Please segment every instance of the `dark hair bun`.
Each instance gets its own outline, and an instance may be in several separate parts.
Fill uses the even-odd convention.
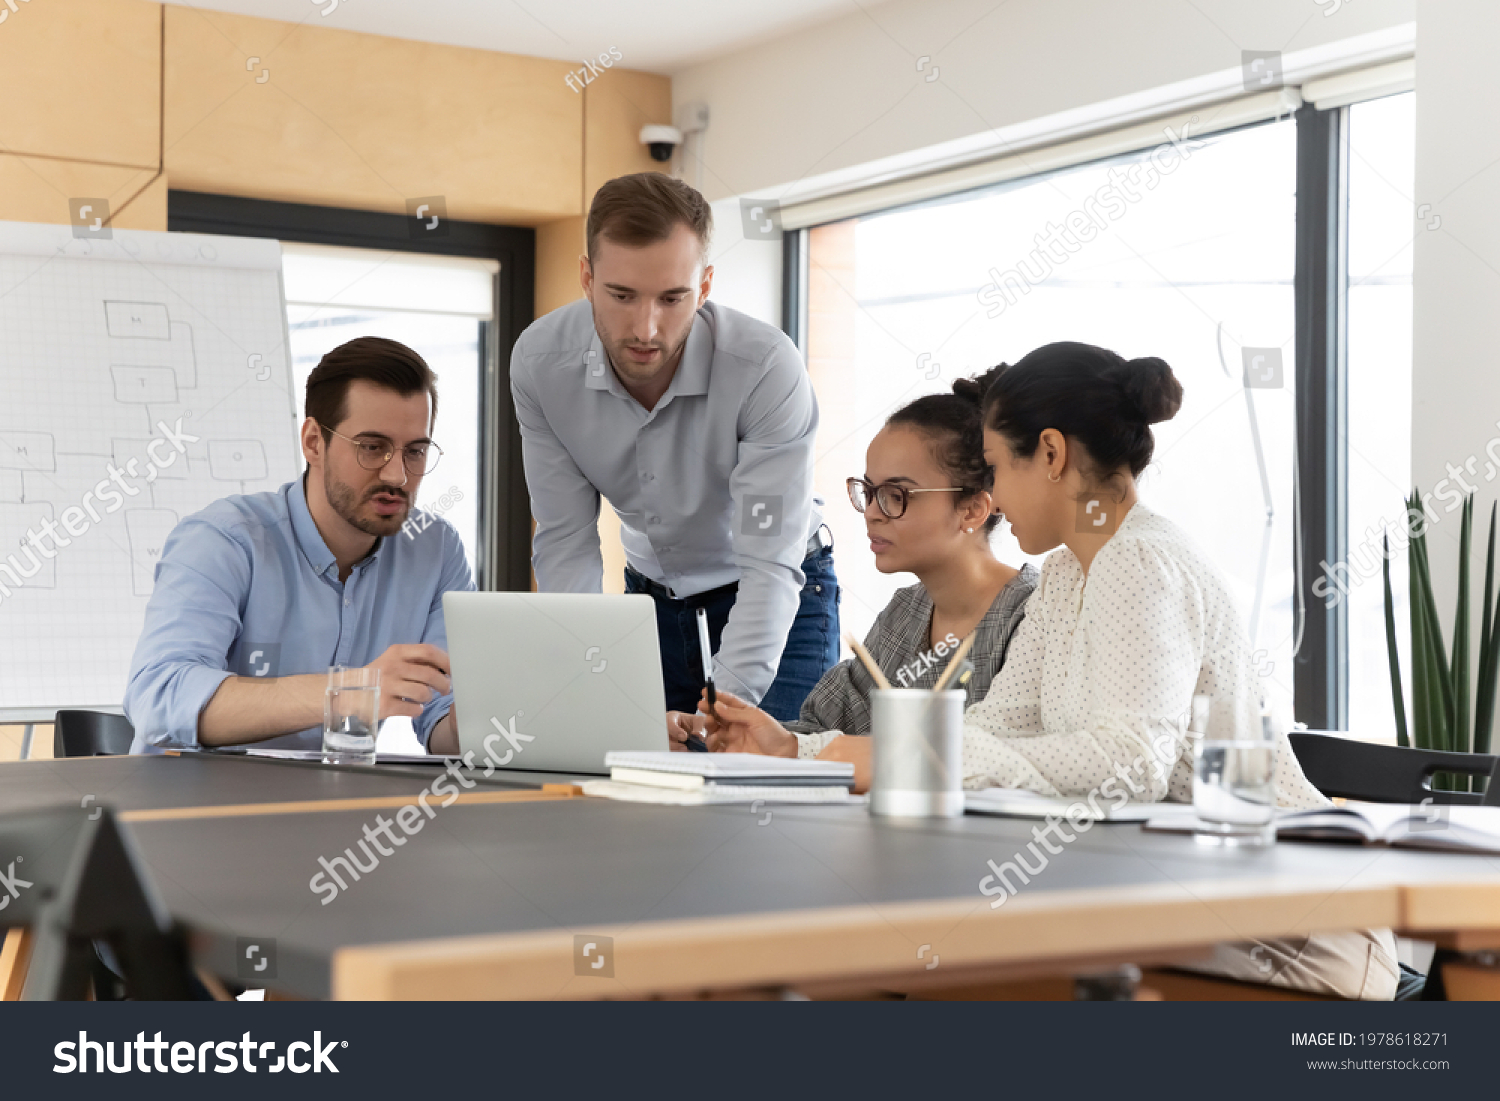
[[[1182,404],[1183,389],[1167,363],[1158,357],[1141,357],[1124,362],[1113,372],[1128,404],[1142,424],[1149,425],[1168,420],[1175,416]]]
[[[994,382],[1009,366],[1002,363],[974,377],[956,379],[952,384],[952,390],[955,395],[973,402],[977,405],[982,405],[985,396]]]
[[[1153,356],[1127,360],[1111,350],[1079,342],[1055,342],[1031,351],[1010,367],[997,368],[982,405],[985,426],[1005,437],[1015,458],[1028,459],[1035,453],[1042,433],[1050,428],[1081,444],[1088,458],[1089,477],[1104,482],[1126,469],[1138,478],[1150,463],[1155,445],[1150,425],[1173,417],[1181,406],[1184,390],[1165,361]]]

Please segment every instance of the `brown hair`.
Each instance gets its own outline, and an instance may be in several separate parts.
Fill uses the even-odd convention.
[[[709,204],[697,190],[674,178],[658,172],[641,172],[611,179],[599,188],[592,201],[586,223],[587,255],[592,263],[600,236],[627,247],[640,247],[668,239],[678,224],[685,224],[699,238],[705,258],[712,233],[712,214]]]
[[[405,345],[385,338],[367,336],[353,339],[328,352],[310,374],[306,383],[305,415],[322,425],[325,443],[330,441],[329,431],[341,424],[347,415],[347,389],[352,380],[366,380],[405,396],[426,391],[430,402],[430,424],[435,423],[437,404],[436,377],[420,355]]]

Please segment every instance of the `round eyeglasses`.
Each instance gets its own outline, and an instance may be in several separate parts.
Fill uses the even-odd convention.
[[[357,460],[362,467],[368,470],[380,470],[387,466],[397,450],[393,442],[382,436],[366,434],[357,439],[345,436],[320,423],[320,427],[355,446]],[[401,449],[404,469],[409,476],[419,477],[427,475],[437,466],[443,454],[442,449],[430,441],[411,443]]]
[[[856,510],[863,514],[872,498],[885,516],[891,519],[900,519],[907,509],[910,494],[938,492],[964,492],[963,487],[950,487],[926,489],[920,488],[909,488],[899,484],[889,482],[876,485],[862,478],[850,477],[846,482],[850,502]]]

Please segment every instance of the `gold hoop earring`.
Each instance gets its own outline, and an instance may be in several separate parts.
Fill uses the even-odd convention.
[[[1053,473],[1049,473],[1048,477],[1049,481],[1056,483],[1060,481],[1060,475]]]

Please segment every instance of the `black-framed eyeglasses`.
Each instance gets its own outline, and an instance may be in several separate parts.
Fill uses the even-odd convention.
[[[964,487],[924,488],[910,488],[896,483],[888,482],[877,485],[858,477],[849,477],[846,483],[850,501],[854,508],[862,514],[867,510],[869,501],[873,498],[882,513],[890,519],[899,519],[905,514],[909,501],[909,495],[917,493],[944,492],[964,492]]]
[[[352,438],[319,424],[331,434],[354,444],[359,465],[368,470],[380,470],[388,465],[396,450],[395,444],[383,436],[367,435],[362,438]],[[420,477],[430,473],[438,465],[443,453],[441,447],[430,441],[411,443],[401,449],[404,468],[408,475]]]

